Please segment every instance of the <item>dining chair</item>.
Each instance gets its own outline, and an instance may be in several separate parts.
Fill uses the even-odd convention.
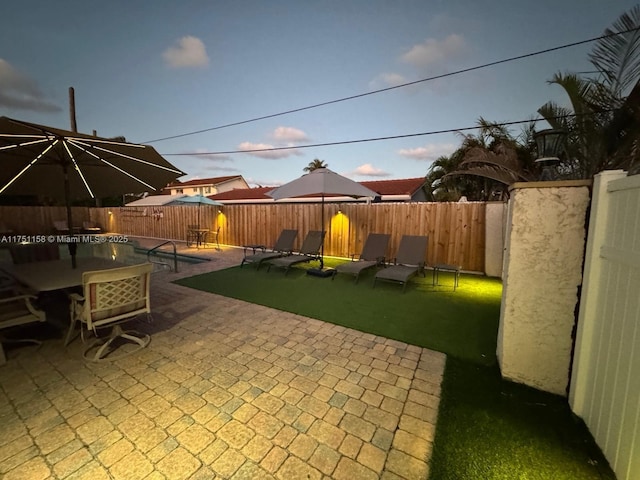
[[[34,305],[35,296],[30,294],[26,294],[14,289],[3,282],[2,290],[0,290],[0,330],[6,329],[36,322],[46,322],[46,313],[38,308]],[[40,346],[40,341],[33,339],[8,339],[0,335],[0,365],[6,363],[6,356],[2,344],[5,343],[33,343]]]
[[[97,339],[83,353],[84,358],[91,361],[115,360],[131,354],[138,350],[146,347],[150,341],[150,335],[130,330],[124,331],[119,324],[132,320],[143,313],[151,321],[150,294],[150,275],[154,266],[149,263],[104,270],[91,271],[83,273],[82,294],[70,293],[70,326],[65,341],[65,346],[70,343],[75,331],[76,324],[80,323],[81,340],[86,344],[85,333],[92,332]],[[136,347],[132,350],[124,346],[115,347],[114,342],[118,339],[127,340]],[[102,329],[111,329],[107,338],[100,338],[99,333]],[[112,354],[118,348],[122,348],[122,353]]]

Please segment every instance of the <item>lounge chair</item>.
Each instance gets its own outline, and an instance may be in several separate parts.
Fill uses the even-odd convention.
[[[291,254],[294,242],[297,235],[297,230],[290,230],[284,229],[281,233],[271,251],[255,252],[255,249],[260,248],[259,246],[245,246],[245,253],[248,248],[254,249],[253,255],[245,255],[240,265],[241,269],[245,262],[246,263],[256,263],[256,269],[259,269],[262,263],[268,260]]]
[[[146,314],[148,319],[151,319],[150,300],[150,275],[154,266],[150,263],[135,265],[106,270],[92,271],[83,273],[83,296],[73,293],[69,295],[71,302],[70,310],[71,318],[70,326],[65,341],[66,346],[71,341],[77,321],[81,323],[81,336],[84,343],[84,330],[91,331],[98,337],[98,330],[111,327],[111,331],[106,340],[99,339],[85,350],[84,355],[85,359],[95,361],[109,359],[116,360],[147,346],[151,336],[132,331],[123,331],[119,324],[132,319],[141,314]],[[115,355],[111,355],[114,341],[119,338],[133,342],[137,348]]]
[[[418,236],[404,235],[401,239],[394,265],[385,268],[377,272],[374,278],[373,287],[378,279],[400,283],[403,285],[403,291],[405,290],[408,280],[419,272],[424,276],[425,259],[428,242],[428,236]]]
[[[299,252],[298,253],[268,260],[268,272],[272,266],[283,268],[285,268],[285,276],[291,267],[296,264],[320,259],[320,251],[324,240],[325,232],[323,231],[309,231],[306,237]]]
[[[352,258],[351,262],[344,263],[337,266],[334,271],[332,280],[337,273],[345,273],[355,276],[355,283],[358,282],[360,273],[365,270],[384,263],[386,251],[390,238],[390,234],[383,234],[373,233],[368,235],[358,260]]]

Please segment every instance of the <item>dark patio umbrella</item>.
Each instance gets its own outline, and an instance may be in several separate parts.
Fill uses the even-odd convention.
[[[71,204],[73,200],[113,196],[157,190],[185,174],[160,156],[153,147],[93,136],[30,123],[0,116],[0,195],[36,195],[64,200],[67,210],[68,227],[72,229]],[[75,256],[72,251],[72,261],[75,268]]]
[[[321,227],[324,231],[324,210],[325,196],[330,196],[334,195],[347,196],[355,198],[364,197],[369,197],[373,198],[379,195],[379,194],[348,178],[340,175],[327,168],[319,168],[310,172],[267,193],[271,197],[275,200],[313,195],[321,195]],[[324,266],[323,258],[324,252],[324,241],[321,248],[320,267],[318,274],[322,275]]]

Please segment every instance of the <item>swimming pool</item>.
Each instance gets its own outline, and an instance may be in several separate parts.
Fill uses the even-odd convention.
[[[78,244],[77,252],[77,256],[89,256],[103,258],[107,258],[127,264],[137,264],[151,261],[154,265],[154,271],[169,270],[174,270],[174,256],[173,251],[167,250],[156,250],[150,257],[146,256],[149,249],[140,247],[136,241],[124,243]],[[176,254],[178,267],[178,271],[184,267],[195,264],[209,261],[208,259],[182,254]],[[66,246],[61,246],[60,252],[62,257],[69,255]],[[171,248],[170,244],[164,247]]]

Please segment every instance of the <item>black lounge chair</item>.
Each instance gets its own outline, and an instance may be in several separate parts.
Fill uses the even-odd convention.
[[[297,235],[297,230],[290,230],[284,229],[281,233],[271,251],[264,250],[260,252],[255,252],[251,255],[245,255],[240,265],[241,269],[244,263],[256,263],[256,269],[259,269],[262,263],[268,260],[291,254],[294,242]],[[259,246],[245,246],[245,253],[248,248],[256,249],[261,247]]]
[[[343,273],[355,276],[355,283],[358,283],[360,272],[384,263],[386,251],[390,238],[390,234],[383,234],[373,233],[368,235],[358,260],[352,259],[352,261],[338,265],[334,271],[332,280],[337,273]]]
[[[373,287],[378,279],[395,282],[403,284],[403,291],[405,290],[408,280],[419,272],[424,276],[425,259],[428,242],[428,236],[418,236],[404,235],[401,239],[394,265],[385,268],[377,272],[374,278]]]
[[[320,259],[320,252],[325,235],[325,231],[309,231],[303,243],[299,253],[268,260],[268,272],[272,266],[284,268],[286,275],[292,266],[296,264]]]

